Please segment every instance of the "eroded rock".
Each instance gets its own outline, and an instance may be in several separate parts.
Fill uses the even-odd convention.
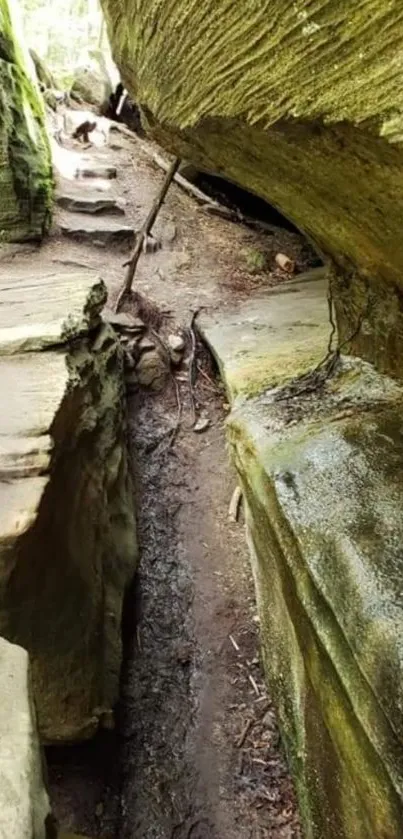
[[[165,386],[169,372],[168,364],[160,352],[154,347],[142,352],[136,366],[136,375],[138,383],[142,386],[154,390],[160,390]]]
[[[43,278],[31,278],[31,287],[39,289],[29,302],[31,310],[26,327],[3,328],[0,358],[0,390],[3,407],[0,422],[0,632],[29,650],[41,738],[47,742],[69,742],[91,736],[105,720],[109,726],[111,710],[117,700],[121,655],[120,627],[123,594],[135,570],[136,554],[135,524],[125,439],[124,383],[122,350],[111,327],[101,323],[100,312],[106,291],[100,280],[83,275],[53,276],[46,309]],[[4,286],[0,292],[5,319],[14,312]],[[24,298],[27,286],[14,280],[11,299]],[[66,300],[72,303],[70,318],[66,312]],[[64,316],[58,300],[64,296]],[[39,339],[42,324],[44,337]]]

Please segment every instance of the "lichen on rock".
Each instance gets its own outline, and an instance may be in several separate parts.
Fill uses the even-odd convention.
[[[17,0],[0,0],[0,188],[2,198],[0,208],[0,241],[23,241],[40,239],[50,226],[53,187],[49,144],[46,134],[44,108],[34,77],[30,57],[24,50],[17,20]]]

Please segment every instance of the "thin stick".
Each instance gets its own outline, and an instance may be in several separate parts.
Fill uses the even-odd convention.
[[[239,646],[235,640],[232,635],[229,635],[229,640],[230,638],[231,643],[236,651],[239,652],[240,652],[240,650]]]
[[[258,687],[256,682],[251,674],[248,674],[248,678],[257,696],[260,696],[260,691]]]
[[[253,719],[249,719],[245,724],[245,725],[236,743],[236,747],[241,748],[242,747],[249,732],[255,722]]]
[[[189,329],[192,346],[188,369],[189,385],[189,390],[191,402],[193,418],[193,426],[196,422],[196,403],[194,393],[194,389],[197,372],[195,373],[196,342],[196,337],[194,329],[194,324],[200,309],[197,309],[192,316]]]
[[[239,510],[242,497],[242,490],[238,485],[234,491],[230,502],[229,509],[228,513],[229,519],[235,523],[238,521],[239,514]]]
[[[130,294],[135,273],[138,261],[142,251],[145,238],[149,235],[168,191],[169,187],[180,164],[180,159],[175,158],[170,166],[160,190],[142,227],[136,237],[136,241],[133,252],[127,267],[126,276],[115,306],[115,312],[118,312],[124,298]]]

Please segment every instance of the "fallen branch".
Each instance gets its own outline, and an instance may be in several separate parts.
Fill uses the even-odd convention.
[[[174,177],[175,182],[185,191],[191,195],[199,202],[203,204],[207,204],[211,207],[216,207],[217,211],[223,208],[218,202],[211,198],[184,177],[177,172]],[[168,172],[170,164],[160,155],[156,152],[152,152],[152,158],[154,161],[163,171]]]
[[[130,294],[135,273],[138,261],[142,252],[144,240],[150,233],[168,191],[170,185],[180,164],[180,159],[175,158],[169,168],[161,188],[142,227],[136,236],[136,242],[130,259],[127,268],[126,276],[122,287],[117,299],[114,312],[118,312],[125,297]]]

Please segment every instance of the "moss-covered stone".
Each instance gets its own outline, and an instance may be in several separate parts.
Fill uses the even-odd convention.
[[[393,382],[375,373],[371,367],[345,359],[338,374],[321,392],[278,401],[279,391],[238,406],[229,421],[229,437],[246,500],[248,531],[261,625],[264,662],[279,713],[283,735],[294,776],[306,835],[310,839],[400,839],[403,827],[403,623],[401,606],[403,469],[401,421],[403,393]]]
[[[366,0],[360,3],[333,0],[252,2],[246,10],[243,2],[208,0],[202,4],[187,0],[102,0],[114,54],[127,86],[144,109],[150,130],[166,147],[199,166],[223,174],[276,205],[316,242],[321,251],[332,259],[338,268],[334,288],[340,333],[354,351],[375,362],[380,368],[402,375],[402,340],[393,341],[395,323],[400,335],[403,286],[403,239],[400,232],[403,209],[403,107],[398,56],[403,37],[403,9],[398,0]],[[387,322],[384,317],[385,293],[390,299]]]
[[[1,193],[0,214],[0,241],[20,241],[40,239],[49,227],[51,217],[52,181],[50,150],[46,134],[43,104],[31,70],[30,58],[23,48],[17,20],[17,0],[0,0],[0,189]]]

